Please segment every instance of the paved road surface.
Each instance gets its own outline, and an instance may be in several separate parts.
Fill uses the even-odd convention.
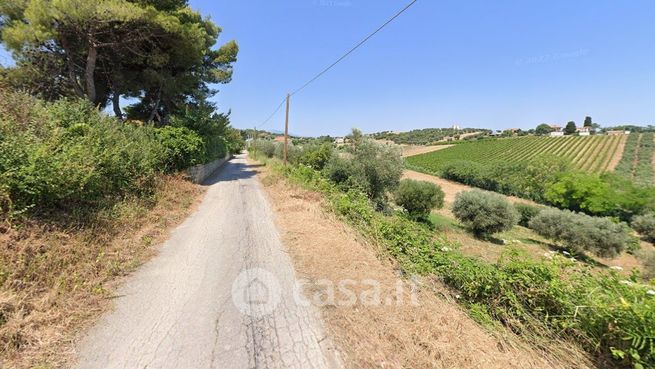
[[[243,157],[236,157],[205,183],[210,186],[199,209],[173,232],[171,239],[162,246],[159,254],[130,277],[119,291],[114,310],[102,318],[82,340],[79,346],[78,368],[340,368],[338,356],[326,338],[315,308],[298,302],[293,296],[295,276],[290,260],[283,250],[268,204],[252,171]]]

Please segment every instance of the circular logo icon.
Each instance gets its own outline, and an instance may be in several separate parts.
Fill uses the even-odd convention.
[[[242,313],[252,317],[260,317],[271,314],[280,302],[281,292],[278,280],[271,272],[260,268],[255,268],[242,271],[233,282],[232,287],[232,301],[237,308]]]

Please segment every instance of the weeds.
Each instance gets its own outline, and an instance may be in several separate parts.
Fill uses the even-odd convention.
[[[562,256],[552,255],[546,260],[533,260],[510,247],[497,263],[489,263],[462,254],[457,247],[423,225],[397,215],[386,216],[376,211],[366,196],[354,190],[343,192],[309,167],[282,167],[274,165],[275,169],[294,181],[324,194],[331,209],[363,233],[383,245],[407,273],[435,274],[456,291],[477,317],[485,322],[487,315],[519,334],[548,336],[552,339],[570,338],[598,358],[612,357],[616,366],[628,364],[637,369],[655,366],[655,298],[652,286],[639,284],[636,277],[626,281],[613,271],[598,271]]]

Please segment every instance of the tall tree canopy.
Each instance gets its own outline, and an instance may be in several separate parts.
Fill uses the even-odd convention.
[[[569,121],[565,127],[564,130],[565,134],[569,135],[573,134],[578,130],[574,121]]]
[[[225,83],[230,81],[238,49],[236,42],[232,41],[215,48],[221,28],[191,9],[185,0],[4,0],[0,6],[1,41],[12,51],[18,65],[9,72],[9,80],[36,95],[49,99],[70,96],[85,98],[102,107],[112,104],[115,114],[122,119],[124,115],[120,105],[120,97],[137,98],[137,103],[127,109],[130,116],[137,119],[164,121],[168,115],[179,112],[190,104],[198,104],[215,92],[208,86],[213,83]]]

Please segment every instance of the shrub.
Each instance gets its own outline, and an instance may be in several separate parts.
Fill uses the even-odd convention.
[[[518,214],[512,205],[500,195],[478,190],[471,190],[473,191],[461,192],[456,196],[452,211],[454,215],[458,219],[478,237],[487,237],[492,234],[510,229],[517,224],[518,218]]]
[[[204,162],[206,153],[204,141],[198,134],[185,127],[179,127],[167,126],[160,129],[156,130],[156,134],[165,151],[165,156],[164,161],[167,171],[177,171],[182,170],[194,165],[200,164]]]
[[[577,252],[588,251],[603,257],[613,257],[622,252],[631,240],[624,224],[618,224],[607,218],[592,217],[584,214],[576,213],[567,210],[545,209],[533,218],[528,226],[542,236],[563,243],[571,250]]]
[[[316,170],[322,170],[326,165],[332,156],[333,154],[333,145],[325,143],[320,145],[307,145],[303,148],[299,158],[299,163],[310,167]]]
[[[561,176],[558,181],[548,187],[544,195],[546,200],[551,204],[558,207],[574,211],[592,214],[606,214],[612,209],[610,189],[608,185],[597,176],[579,172],[572,172]]]
[[[275,144],[269,140],[257,140],[252,144],[252,148],[258,155],[262,155],[267,158],[271,158],[274,156],[276,148]]]
[[[385,207],[387,191],[393,191],[398,187],[404,166],[403,160],[399,150],[391,146],[381,145],[366,138],[359,136],[352,140],[353,144],[344,155],[333,155],[325,167],[326,176],[334,182],[344,188],[355,188],[364,192],[370,199],[374,201],[378,209]]]
[[[444,193],[438,185],[429,182],[406,179],[401,181],[398,189],[396,190],[394,198],[396,203],[404,208],[412,218],[419,220],[426,220],[432,209],[443,207],[444,201]]]
[[[539,213],[542,209],[541,207],[520,203],[515,203],[514,206],[519,215],[519,219],[518,224],[527,228],[531,219]]]
[[[61,100],[54,103],[45,104],[34,101],[26,115],[15,115],[9,111],[0,111],[0,187],[9,196],[14,212],[29,209],[40,211],[65,208],[80,209],[90,205],[96,205],[108,198],[121,196],[128,193],[139,193],[151,190],[154,179],[162,166],[164,152],[152,128],[121,124],[99,112],[86,101]]]
[[[215,112],[217,108],[211,103],[203,102],[196,105],[190,105],[182,111],[171,117],[170,125],[181,127],[185,127],[197,133],[204,141],[206,150],[205,157],[205,161],[211,161],[216,159],[225,157],[228,152],[228,143],[226,139],[229,129],[229,118],[227,114],[220,114]]]
[[[651,242],[655,241],[655,215],[651,214],[647,214],[634,217],[631,223],[632,227],[644,237]]]
[[[238,154],[242,152],[245,148],[245,141],[242,136],[241,132],[237,129],[229,127],[226,133],[226,141],[230,154]]]

